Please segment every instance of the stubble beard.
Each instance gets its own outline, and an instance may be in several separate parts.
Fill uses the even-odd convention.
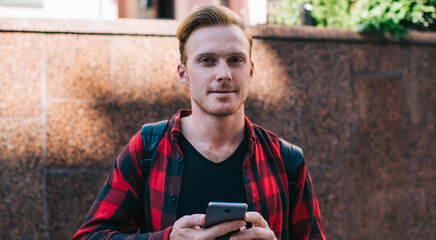
[[[248,94],[247,94],[242,101],[236,103],[233,108],[230,108],[220,109],[220,107],[214,108],[214,106],[208,106],[204,99],[199,99],[191,98],[191,101],[195,102],[196,105],[203,111],[210,115],[217,117],[226,117],[232,115],[238,111],[244,104],[247,98]]]

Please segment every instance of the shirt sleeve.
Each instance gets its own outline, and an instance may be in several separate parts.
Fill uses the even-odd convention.
[[[295,194],[291,197],[290,206],[290,216],[289,220],[290,226],[290,233],[291,239],[300,240],[317,239],[324,240],[326,239],[321,219],[321,215],[318,203],[310,176],[304,160],[303,160],[299,168],[297,187]]]
[[[72,239],[133,239],[137,240],[156,239],[168,239],[171,227],[156,232],[139,234],[138,230],[140,223],[144,218],[143,201],[142,197],[144,189],[142,172],[139,164],[143,153],[141,136],[139,132],[131,140],[118,157],[110,171],[106,181],[88,213],[83,224]]]

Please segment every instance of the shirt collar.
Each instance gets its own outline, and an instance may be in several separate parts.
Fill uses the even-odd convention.
[[[192,114],[192,110],[190,109],[181,109],[174,115],[170,121],[171,122],[173,122],[173,126],[171,130],[171,135],[173,139],[178,139],[178,137],[180,133],[180,119],[184,117],[188,116]],[[250,149],[253,149],[256,140],[256,136],[253,125],[246,115],[245,117],[246,137],[248,140],[249,145]]]
[[[253,125],[250,120],[249,120],[247,116],[245,116],[245,120],[246,134],[246,138],[248,138],[248,141],[250,150],[252,150],[254,149],[254,145],[256,141],[256,136]]]
[[[171,122],[173,123],[173,126],[171,130],[171,136],[175,139],[177,139],[179,134],[180,134],[180,120],[183,116],[184,117],[188,116],[192,114],[192,110],[188,109],[181,109],[174,115],[170,121]]]

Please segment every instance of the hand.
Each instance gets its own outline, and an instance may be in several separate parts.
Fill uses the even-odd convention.
[[[242,228],[246,225],[246,222],[242,220],[232,221],[223,223],[207,228],[200,228],[205,222],[205,214],[195,214],[193,215],[185,216],[177,220],[174,224],[171,231],[169,238],[171,240],[187,239],[191,240],[202,239],[214,239],[217,237],[224,235],[229,232],[235,231]]]
[[[253,227],[249,229],[246,229],[246,227],[242,227],[239,232],[233,235],[230,239],[231,240],[235,240],[256,239],[263,239],[267,240],[268,239],[274,240],[278,239],[275,236],[274,232],[270,229],[268,224],[264,218],[257,212],[247,212],[244,221],[253,223]]]

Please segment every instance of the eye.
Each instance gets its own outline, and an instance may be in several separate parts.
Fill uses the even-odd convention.
[[[212,63],[213,61],[213,59],[209,57],[204,57],[200,59],[200,62],[207,63]]]
[[[244,62],[242,61],[244,60],[240,57],[233,57],[229,59],[229,62],[234,63]]]

